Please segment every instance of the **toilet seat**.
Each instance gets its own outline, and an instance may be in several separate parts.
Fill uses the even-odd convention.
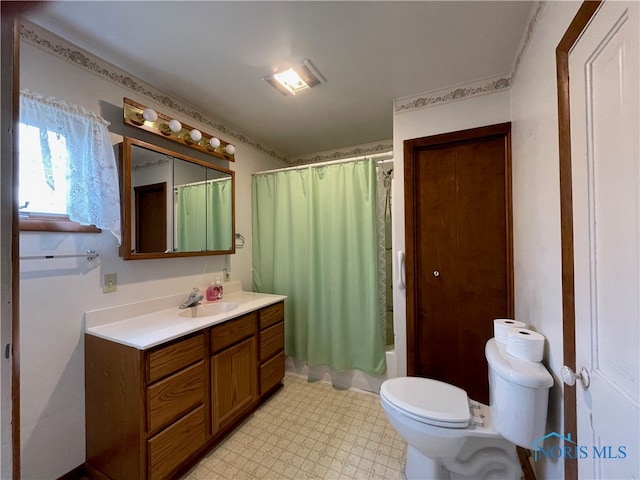
[[[461,429],[469,426],[471,415],[468,396],[465,390],[446,383],[431,379],[416,377],[397,377],[384,382],[380,391],[381,398],[408,417],[425,424],[447,428]]]

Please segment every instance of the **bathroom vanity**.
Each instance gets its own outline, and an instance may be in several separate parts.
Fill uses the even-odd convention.
[[[164,479],[183,474],[282,386],[284,374],[284,296],[238,292],[224,296],[224,300],[183,310],[177,309],[180,302],[177,298],[156,299],[147,305],[134,304],[86,313],[85,344],[86,460],[89,473],[97,478],[124,479]]]

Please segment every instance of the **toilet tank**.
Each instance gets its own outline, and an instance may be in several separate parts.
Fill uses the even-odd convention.
[[[541,362],[533,362],[519,359],[506,353],[505,345],[498,343],[492,338],[486,343],[485,354],[489,369],[490,411],[494,428],[507,440],[519,446],[529,449],[533,449],[535,440],[545,435],[549,390],[553,383],[553,378]]]

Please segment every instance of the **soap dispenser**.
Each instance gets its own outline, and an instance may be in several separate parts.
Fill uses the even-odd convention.
[[[219,277],[217,277],[215,283],[214,291],[216,292],[216,299],[218,300],[223,298],[223,287],[222,285]]]
[[[212,301],[217,300],[217,295],[216,284],[212,281],[210,285],[207,289],[206,293],[206,297],[207,301]]]

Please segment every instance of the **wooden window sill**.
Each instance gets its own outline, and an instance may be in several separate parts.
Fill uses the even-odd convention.
[[[98,233],[103,231],[93,225],[82,225],[76,222],[71,221],[67,215],[30,215],[27,217],[19,217],[19,227],[20,231],[35,231],[58,232]]]

